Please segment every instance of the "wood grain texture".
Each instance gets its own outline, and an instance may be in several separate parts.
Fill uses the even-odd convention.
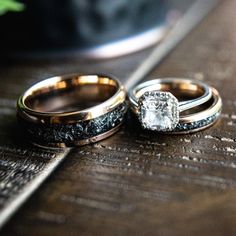
[[[56,165],[62,161],[64,157],[68,152],[69,149],[61,150],[50,150],[38,148],[29,144],[28,140],[26,140],[22,134],[22,131],[17,124],[16,117],[16,110],[15,108],[16,102],[14,98],[14,92],[18,90],[17,81],[14,80],[10,85],[11,89],[4,91],[4,86],[0,87],[2,91],[0,99],[0,228],[6,220],[27,198],[39,185],[48,175],[48,169],[54,169]],[[36,182],[32,183],[33,178]],[[8,80],[6,84],[10,84]],[[4,85],[4,79],[2,81]]]
[[[8,223],[2,231],[0,235],[236,235],[236,129],[236,82],[235,78],[236,44],[236,38],[234,29],[236,25],[236,2],[232,0],[226,0],[167,58],[161,66],[156,69],[150,78],[165,76],[190,77],[204,80],[218,89],[222,96],[224,104],[223,113],[219,122],[211,128],[195,134],[176,136],[161,135],[144,131],[128,116],[125,124],[119,132],[110,138],[98,143],[73,150],[50,178],[29,200]],[[119,59],[88,64],[74,60],[62,62],[33,63],[24,63],[2,68],[0,73],[6,80],[6,86],[0,88],[0,92],[8,97],[15,76],[20,75],[26,85],[48,75],[65,73],[83,70],[106,71],[114,74],[121,78],[126,78],[139,61],[148,52],[143,52],[123,59]],[[16,92],[12,96],[12,100],[22,87],[21,84],[19,89],[13,86]]]

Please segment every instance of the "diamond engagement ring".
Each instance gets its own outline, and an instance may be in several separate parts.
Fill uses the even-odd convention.
[[[163,79],[157,79],[141,83],[129,92],[129,97],[131,108],[138,118],[143,128],[154,131],[177,133],[186,133],[198,131],[209,126],[215,122],[219,116],[222,106],[222,101],[217,91],[209,86],[202,82],[189,79],[175,78],[167,78]]]
[[[17,106],[17,115],[20,123],[32,141],[38,145],[47,146],[60,147],[82,145],[95,142],[108,137],[117,131],[122,123],[127,109],[126,92],[118,80],[104,75],[66,75],[53,77],[42,81],[34,85],[30,88],[18,99]]]

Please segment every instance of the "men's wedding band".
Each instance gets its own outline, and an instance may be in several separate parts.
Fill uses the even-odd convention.
[[[219,116],[222,108],[222,101],[218,92],[213,88],[202,82],[189,79],[175,78],[167,78],[163,79],[157,79],[141,83],[129,92],[129,97],[131,108],[138,118],[143,128],[145,129],[162,132],[177,133],[187,133],[199,131],[213,124]]]
[[[82,145],[95,142],[108,137],[117,131],[122,123],[127,109],[126,98],[126,92],[124,88],[117,79],[110,76],[102,75],[66,75],[49,78],[34,85],[26,91],[23,95],[19,97],[17,104],[17,110],[18,118],[20,123],[31,137],[35,143],[42,145],[60,147]]]

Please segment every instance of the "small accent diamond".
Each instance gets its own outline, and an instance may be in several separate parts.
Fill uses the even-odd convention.
[[[139,119],[141,123],[143,128],[156,131],[170,131],[174,129],[178,123],[179,121],[179,117],[178,102],[177,98],[170,93],[168,92],[150,91],[152,92],[146,92],[140,97],[139,102]]]

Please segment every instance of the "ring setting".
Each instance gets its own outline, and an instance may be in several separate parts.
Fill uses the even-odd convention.
[[[177,98],[169,92],[152,91],[146,92],[140,97],[138,102],[139,106],[139,120],[143,128],[155,131],[172,131],[176,127],[179,122],[179,107]]]
[[[222,109],[222,100],[217,90],[200,81],[183,78],[165,78],[161,79],[155,79],[144,82],[138,85],[129,91],[129,100],[131,109],[137,117],[143,129],[164,133],[175,134],[182,134],[196,132],[206,128],[215,123],[218,119]]]

